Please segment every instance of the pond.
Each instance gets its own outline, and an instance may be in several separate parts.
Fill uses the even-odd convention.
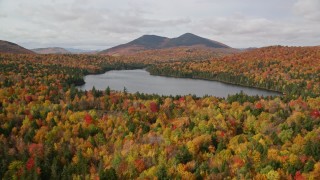
[[[84,77],[85,84],[79,87],[80,89],[85,90],[90,90],[94,87],[99,90],[105,90],[109,86],[111,90],[123,91],[125,87],[129,93],[133,93],[138,92],[148,94],[171,95],[183,95],[194,94],[197,96],[201,97],[206,95],[210,95],[220,97],[227,97],[230,93],[230,95],[238,93],[243,92],[249,95],[269,96],[276,95],[280,95],[280,93],[259,89],[228,84],[220,82],[194,79],[180,78],[157,76],[150,75],[146,70],[142,69],[135,70],[117,70],[109,71],[103,74],[93,75],[88,75]]]

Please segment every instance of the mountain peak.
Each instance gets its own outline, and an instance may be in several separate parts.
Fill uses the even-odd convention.
[[[193,36],[200,37],[196,35],[191,33],[184,33],[186,34],[182,34],[182,35],[178,37],[183,37],[190,36],[188,37]]]
[[[157,48],[159,44],[160,44],[167,39],[168,39],[168,38],[155,35],[144,35],[140,37],[139,38],[132,41],[127,44],[141,46],[143,46],[149,49],[152,48]]]
[[[140,38],[165,38],[166,37],[158,36],[158,35],[146,34],[141,36]],[[139,38],[138,38],[139,39]]]
[[[187,46],[200,46],[210,48],[230,48],[230,47],[224,44],[201,37],[191,33],[187,33],[175,38],[170,38],[154,35],[144,35],[126,44],[124,44],[105,50],[100,52],[100,53],[104,54],[128,54],[144,50],[153,49],[159,49],[176,47]]]
[[[172,38],[169,44],[170,47],[181,46],[188,46],[203,45],[207,47],[214,48],[230,48],[230,47],[226,45],[219,42],[204,38],[191,33],[186,33],[176,38]]]

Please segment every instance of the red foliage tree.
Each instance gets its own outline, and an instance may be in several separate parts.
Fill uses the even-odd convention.
[[[255,106],[256,109],[261,109],[262,107],[262,106],[261,102],[258,102]]]
[[[28,103],[32,101],[32,97],[30,95],[26,95],[28,96],[25,96],[25,101]]]
[[[128,108],[128,112],[129,114],[133,114],[135,112],[135,108],[131,106],[131,107]]]
[[[33,167],[34,167],[35,163],[34,159],[32,157],[30,158],[29,158],[26,164],[26,167],[29,172]]]
[[[313,118],[319,118],[320,116],[320,111],[318,110],[314,110],[310,113]]]
[[[86,124],[88,125],[92,124],[93,120],[93,119],[90,114],[87,113],[84,118]]]
[[[294,178],[296,180],[305,180],[305,177],[302,175],[300,171],[297,171]]]
[[[151,112],[158,112],[159,108],[158,110],[158,106],[155,102],[151,102],[150,104],[150,108]]]
[[[142,159],[138,159],[134,161],[135,166],[139,173],[145,170],[145,164],[143,160]]]
[[[33,143],[29,145],[28,149],[30,156],[35,157],[37,156],[40,157],[38,156],[42,157],[44,152],[43,145],[41,144],[37,144]]]

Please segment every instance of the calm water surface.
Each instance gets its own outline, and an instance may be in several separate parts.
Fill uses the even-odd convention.
[[[91,90],[93,86],[97,89],[101,90],[105,90],[109,86],[113,90],[123,91],[124,87],[126,87],[127,91],[131,93],[139,92],[143,93],[165,95],[183,95],[194,94],[198,96],[211,95],[219,97],[226,97],[230,94],[234,94],[239,93],[242,91],[249,95],[260,95],[266,96],[275,95],[279,95],[279,93],[258,89],[227,84],[219,82],[213,81],[199,80],[193,79],[177,78],[157,76],[151,76],[148,71],[141,69],[136,70],[119,70],[109,71],[103,74],[95,75],[87,75],[84,80],[85,80],[85,85],[78,87],[83,90]]]

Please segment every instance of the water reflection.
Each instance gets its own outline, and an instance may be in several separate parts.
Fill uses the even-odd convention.
[[[198,96],[211,95],[219,97],[226,97],[230,94],[234,94],[239,93],[242,91],[249,95],[269,96],[274,95],[279,95],[279,93],[258,89],[227,84],[219,82],[202,80],[179,78],[164,77],[158,76],[154,76],[150,75],[148,71],[141,69],[136,70],[121,70],[109,71],[103,74],[95,75],[87,75],[85,78],[85,85],[78,87],[83,90],[91,90],[93,86],[97,89],[101,90],[105,90],[109,86],[112,90],[116,90],[121,91],[126,87],[127,91],[133,93],[137,92],[150,94],[169,95],[183,95],[194,94]]]

